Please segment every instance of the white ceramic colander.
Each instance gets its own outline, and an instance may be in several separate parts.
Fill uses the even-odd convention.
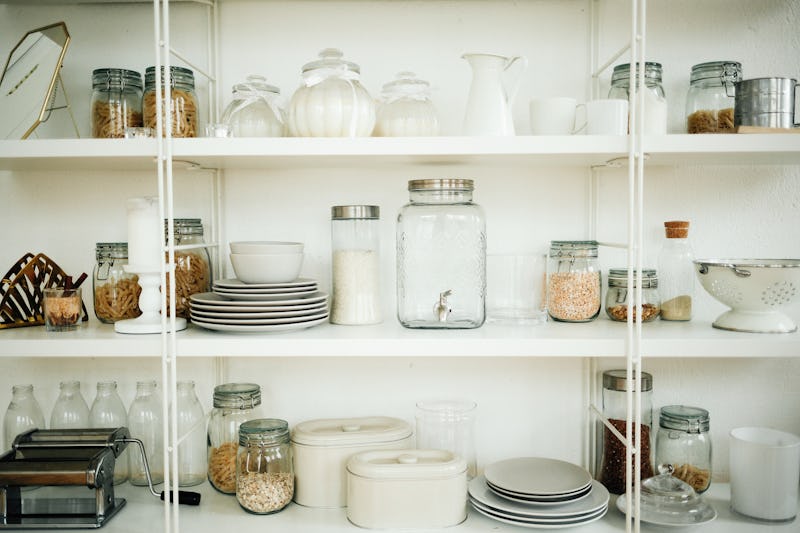
[[[743,332],[776,333],[786,333],[796,331],[797,327],[793,320],[779,309],[800,298],[800,259],[711,259],[694,261],[698,277],[705,290],[718,301],[732,308],[715,319],[712,325],[717,328]]]

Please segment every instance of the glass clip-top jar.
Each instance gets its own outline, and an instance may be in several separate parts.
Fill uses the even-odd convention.
[[[143,123],[142,108],[143,87],[141,74],[136,71],[117,68],[102,68],[93,70],[92,77],[93,90],[91,107],[92,127],[92,138],[124,138],[126,128],[141,127]]]
[[[644,70],[644,120],[643,134],[667,134],[667,102],[662,81],[662,64],[655,62],[646,62]],[[636,77],[632,77],[630,71],[630,64],[622,64],[615,67],[612,74],[611,85],[608,96],[609,99],[629,99],[632,78],[638,87],[638,72]],[[637,107],[637,118],[642,116]],[[638,107],[638,98],[635,103]]]
[[[236,496],[239,503],[246,511],[256,514],[271,514],[279,511],[288,505],[294,496],[294,475],[288,425],[286,421],[277,419],[255,419],[244,422],[239,429],[239,446],[236,467]]]
[[[686,108],[687,132],[691,134],[702,133],[734,133],[735,83],[742,80],[742,67],[739,62],[731,61],[714,61],[694,65],[691,70],[690,83],[687,95]]]
[[[173,138],[188,138],[197,137],[198,125],[198,104],[195,91],[195,82],[193,70],[171,65],[168,80],[162,65],[161,70],[161,78],[162,84],[170,83],[170,96],[171,116],[163,121],[164,131],[162,135],[166,136],[168,127]],[[155,66],[146,68],[142,107],[143,111],[143,125],[157,132],[157,113],[156,100],[159,91],[156,90],[156,73]],[[162,106],[162,111],[166,114],[166,106]]]
[[[284,133],[284,115],[277,102],[281,91],[276,87],[266,83],[266,77],[255,75],[249,75],[245,82],[234,85],[233,90],[233,99],[223,113],[221,121],[229,126],[231,133],[233,137],[281,137]]]
[[[428,82],[417,78],[413,72],[399,72],[395,80],[384,84],[382,92],[382,101],[378,107],[376,128],[374,136],[435,136],[439,134],[439,124],[436,110],[430,98],[431,88]]]
[[[712,447],[710,433],[710,419],[708,411],[701,408],[678,405],[661,407],[658,432],[656,438],[656,463],[660,470],[663,466],[674,476],[691,485],[697,493],[701,493],[708,489],[711,481],[712,463]]]
[[[128,264],[128,247],[126,242],[118,243],[96,243],[96,262],[93,279],[94,303],[95,314],[102,323],[113,323],[119,320],[135,318],[141,314],[138,303],[141,290],[136,274],[126,272],[124,266]]]
[[[596,319],[601,309],[601,275],[598,264],[598,243],[594,241],[551,241],[549,256],[547,292],[547,310],[550,317],[557,321],[568,322],[587,322]]]
[[[633,321],[637,321],[635,295],[636,289],[639,284],[638,274],[634,269],[633,276],[633,284],[630,288],[628,284],[627,269],[610,269],[608,277],[608,287],[605,304],[606,312],[611,320],[626,322],[628,315],[628,302],[633,301]],[[641,322],[650,322],[659,316],[661,304],[658,291],[658,279],[655,269],[643,269],[641,285],[642,301],[642,309]]]
[[[188,319],[190,312],[190,297],[194,294],[211,291],[212,275],[210,257],[203,237],[204,233],[202,222],[199,218],[173,219],[173,233],[176,246],[187,247],[175,251],[176,307],[176,316]],[[165,236],[168,229],[168,221],[165,220]]]

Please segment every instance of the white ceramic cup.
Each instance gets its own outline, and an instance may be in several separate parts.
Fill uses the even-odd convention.
[[[572,135],[575,131],[577,101],[573,98],[565,97],[552,97],[548,98],[531,98],[529,105],[531,135]]]
[[[798,487],[800,483],[800,439],[797,435],[763,427],[744,427],[733,429],[730,434],[730,471],[731,507],[735,512],[757,519],[772,521],[789,521],[794,519],[797,513],[798,495]]]
[[[585,104],[586,108],[586,133],[589,135],[626,135],[628,132],[628,101],[621,99],[599,99],[590,101]]]

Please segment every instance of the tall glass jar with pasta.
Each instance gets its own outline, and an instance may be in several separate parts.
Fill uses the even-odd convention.
[[[174,219],[173,232],[176,247],[177,245],[183,248],[175,251],[175,270],[176,316],[185,318],[189,318],[190,295],[211,291],[212,274],[210,258],[204,241],[202,221],[198,218],[186,218],[184,219]],[[165,220],[165,235],[167,230],[167,224]],[[167,297],[169,305],[169,293]]]
[[[117,68],[101,68],[93,70],[92,77],[93,92],[91,105],[92,137],[97,138],[124,138],[126,127],[139,127],[143,126],[142,107],[142,98],[143,90],[141,74],[136,71]]]
[[[198,125],[198,106],[195,91],[194,73],[189,69],[171,65],[169,76],[165,76],[162,66],[162,84],[170,83],[171,102],[170,118],[164,121],[165,130],[162,134],[166,135],[166,128],[170,126],[172,137],[197,137]],[[157,114],[156,101],[158,93],[156,89],[156,70],[153,66],[146,68],[142,109],[143,113],[143,125],[157,131]]]
[[[113,323],[119,320],[135,318],[141,314],[138,304],[141,288],[136,274],[125,271],[124,267],[128,262],[128,245],[124,242],[117,243],[96,243],[96,264],[94,270],[93,282],[95,315],[102,323]]]

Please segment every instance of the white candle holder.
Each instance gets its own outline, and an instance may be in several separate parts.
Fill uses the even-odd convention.
[[[142,313],[139,317],[115,322],[115,331],[119,333],[132,334],[146,334],[159,333],[163,330],[161,325],[160,282],[160,271],[140,271],[129,268],[126,264],[123,268],[127,272],[137,274],[139,278],[138,282],[142,289],[139,299],[139,307]],[[175,317],[175,331],[186,329],[187,323],[185,318]]]

